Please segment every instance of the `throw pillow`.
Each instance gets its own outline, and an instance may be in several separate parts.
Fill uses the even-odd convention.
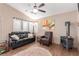
[[[29,33],[28,36],[28,38],[33,38],[33,34]]]
[[[14,34],[15,35],[10,36],[14,39],[19,40],[19,37],[18,36]]]

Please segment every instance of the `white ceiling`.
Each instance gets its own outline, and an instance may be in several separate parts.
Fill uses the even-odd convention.
[[[34,4],[32,3],[9,3],[7,4],[15,8],[23,13],[33,19],[38,19],[49,16],[54,15],[61,13],[73,11],[77,10],[77,4],[75,3],[45,3],[45,6],[44,6],[39,9],[42,9],[46,11],[46,13],[38,12],[37,14],[33,14],[29,12],[32,11],[33,7]],[[37,5],[40,5],[38,2]]]

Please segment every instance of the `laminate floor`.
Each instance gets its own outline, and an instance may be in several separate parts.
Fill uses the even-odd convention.
[[[31,43],[27,45],[25,45],[16,49],[12,50],[1,55],[2,56],[10,56],[15,54],[28,48],[32,46],[35,46],[33,47],[38,46],[44,48],[48,50],[49,50],[53,57],[54,56],[79,56],[79,51],[76,49],[72,49],[68,50],[59,45],[55,44],[50,45],[52,46],[47,46],[34,42],[35,43]]]

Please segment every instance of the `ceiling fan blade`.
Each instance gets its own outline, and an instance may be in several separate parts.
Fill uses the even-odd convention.
[[[38,6],[39,8],[44,6],[46,4],[43,3]]]
[[[45,13],[46,11],[39,9],[38,10],[38,11],[43,12]]]

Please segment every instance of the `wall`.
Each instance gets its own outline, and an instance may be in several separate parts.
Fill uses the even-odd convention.
[[[78,36],[77,34],[78,40],[78,51],[79,49],[79,11],[78,14],[77,19],[78,17],[77,22],[77,32]]]
[[[16,17],[24,19],[28,19],[30,18],[26,16],[20,12],[13,8],[5,4],[0,4],[0,42],[2,42],[6,40],[8,40],[8,35],[11,31],[12,33],[12,21],[13,17]],[[1,26],[2,23],[2,28]]]
[[[2,32],[2,31],[1,27],[2,28],[1,24],[2,26],[1,20],[1,16],[0,18],[0,33]],[[0,35],[0,41],[2,37],[2,35],[1,34]]]
[[[70,21],[71,23],[71,32],[70,30],[71,34],[71,35],[74,39],[74,46],[77,47],[77,28],[76,24],[77,20],[77,11],[71,11],[73,12],[69,12],[61,14],[51,16],[54,21],[55,19],[55,29],[51,30],[52,32],[53,30],[54,42],[54,43],[59,44],[60,44],[60,36],[66,35],[65,21]],[[44,29],[42,28],[42,24],[41,26],[40,24],[39,29],[40,27],[39,32],[40,30],[39,35],[45,34],[43,33],[45,32]],[[41,18],[39,21],[42,20]],[[47,18],[47,17],[46,16],[46,18]],[[44,19],[45,19],[45,18],[44,17]]]

